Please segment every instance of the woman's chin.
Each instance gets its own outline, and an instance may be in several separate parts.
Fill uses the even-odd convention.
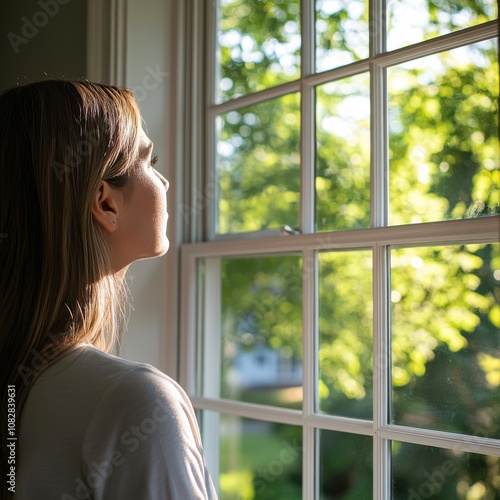
[[[160,257],[166,254],[169,248],[169,240],[165,237],[164,241],[155,246],[153,250],[136,255],[132,258],[126,260],[126,262],[122,262],[118,265],[113,266],[113,272],[116,272],[130,265],[135,262],[155,258]]]
[[[158,246],[155,250],[150,256],[145,258],[151,258],[160,257],[166,254],[169,248],[170,244],[170,243],[167,237],[165,237],[163,241]]]
[[[162,249],[158,255],[157,255],[158,257],[161,256],[165,255],[168,251],[170,246],[170,242],[169,242],[168,238],[165,238],[165,242]]]

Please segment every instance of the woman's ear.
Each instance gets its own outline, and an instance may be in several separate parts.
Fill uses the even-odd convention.
[[[113,188],[105,181],[101,181],[97,189],[93,200],[92,209],[92,213],[93,219],[97,221],[103,230],[112,233],[117,229],[118,225],[120,195],[119,191]]]

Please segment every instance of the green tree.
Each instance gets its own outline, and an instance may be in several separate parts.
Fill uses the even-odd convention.
[[[500,298],[499,286],[500,253],[498,244],[479,244],[395,249],[391,251],[392,418],[397,423],[498,438],[500,433]],[[498,54],[494,41],[485,42],[389,69],[389,192],[391,225],[499,215],[500,211],[498,123]],[[300,132],[299,97],[294,94],[221,115],[218,163],[220,232],[244,232],[297,224],[300,186],[299,157]],[[372,358],[371,310],[370,251],[356,252],[323,252],[320,257],[319,317],[320,409],[326,413],[361,418],[372,418],[372,380],[379,368]],[[369,226],[369,200],[368,83],[366,76],[361,75],[317,88],[316,224],[318,230],[343,230]],[[253,350],[257,344],[277,350],[287,348],[301,360],[301,326],[302,260],[296,256],[225,259],[222,270],[224,344],[240,350]],[[221,42],[221,101],[275,86],[297,77],[299,48],[293,40],[299,31],[297,2],[252,0],[248,2],[222,1]],[[410,488],[417,488],[423,472],[431,472],[446,460],[457,460],[452,455],[425,447],[393,443],[394,498],[404,498]],[[481,481],[486,498],[500,498],[496,476],[499,462],[473,453],[459,460],[454,474],[435,498],[454,498],[459,481],[464,490]],[[349,6],[340,2],[336,12],[321,11],[318,41],[324,55],[340,49],[354,60],[364,57],[362,46],[349,43]],[[457,29],[458,14],[468,12],[473,22],[482,22],[493,16],[489,3],[472,1],[456,3],[428,1],[430,21],[421,39]],[[350,447],[348,439],[342,446],[326,435],[322,453],[332,478],[347,475],[353,468],[351,459],[327,461],[329,445]],[[354,493],[337,493],[325,482],[322,498],[371,498],[371,483],[365,483]],[[271,395],[238,395],[244,400],[284,405],[276,392]],[[288,66],[279,67],[280,52],[286,45]],[[226,355],[223,376],[229,374],[233,357]],[[367,13],[363,11],[357,18],[360,31]],[[351,102],[350,112],[341,107]]]

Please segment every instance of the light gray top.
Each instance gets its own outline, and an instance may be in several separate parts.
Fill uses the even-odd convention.
[[[107,500],[164,500],[217,499],[216,493],[204,461],[199,431],[193,408],[185,393],[175,381],[152,366],[128,361],[102,352],[87,344],[80,344],[50,367],[40,376],[29,393],[23,413],[19,435],[18,462],[15,500],[78,500],[82,499]]]

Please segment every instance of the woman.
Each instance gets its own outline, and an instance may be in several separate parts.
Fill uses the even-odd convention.
[[[125,361],[110,354],[123,321],[126,271],[132,261],[163,255],[168,250],[166,194],[169,182],[153,168],[152,143],[142,129],[140,114],[132,93],[124,89],[85,82],[48,80],[5,91],[0,98],[0,306],[2,470],[4,497],[27,499],[203,499],[217,497],[202,456],[200,438],[193,410],[184,392],[174,381],[151,366]]]

